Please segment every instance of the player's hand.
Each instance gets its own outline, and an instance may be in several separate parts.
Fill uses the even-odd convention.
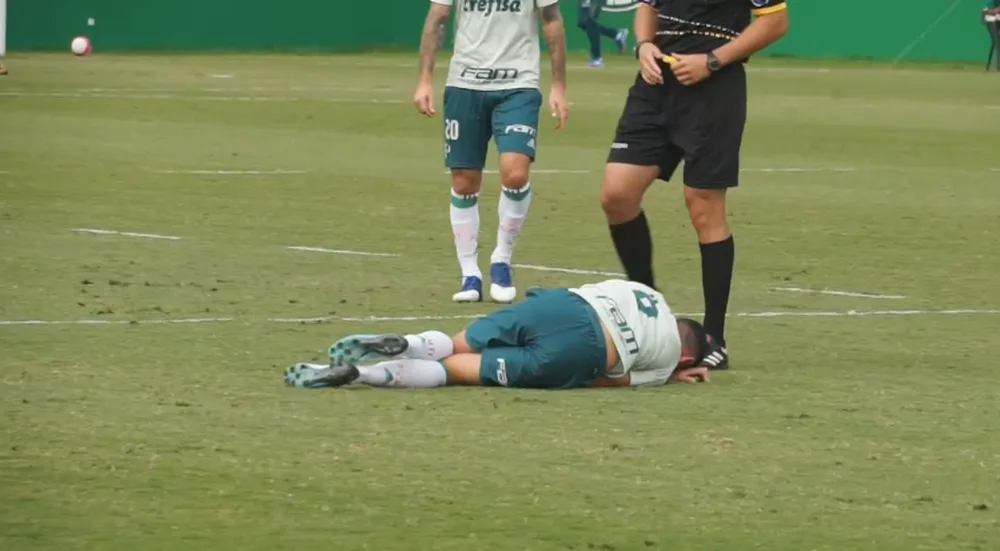
[[[671,65],[671,70],[680,83],[684,85],[689,86],[696,84],[708,78],[711,74],[708,65],[708,57],[704,54],[694,54],[690,55],[676,54],[671,54],[677,61]]]
[[[671,380],[675,382],[686,383],[690,383],[709,382],[709,372],[707,368],[703,367],[696,367],[692,368],[682,369],[674,372],[671,376]]]
[[[664,83],[660,62],[664,56],[660,50],[655,44],[648,42],[643,42],[639,48],[639,58],[641,74],[643,79],[647,84],[654,85],[659,85]]]
[[[550,91],[549,102],[550,109],[553,117],[557,118],[556,127],[557,130],[564,127],[569,114],[569,109],[564,88],[553,86]]]
[[[434,107],[433,88],[431,83],[419,83],[414,96],[414,104],[420,113],[428,117],[433,117],[436,112]]]

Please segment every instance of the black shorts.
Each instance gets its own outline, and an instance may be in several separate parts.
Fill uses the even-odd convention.
[[[616,130],[616,134],[607,162],[660,167],[660,180],[669,181],[681,160],[685,162],[684,183],[692,188],[709,189],[729,188],[738,186],[741,143],[746,120],[747,89],[745,70],[741,64],[726,67],[695,86],[684,86],[664,67],[664,85],[651,86],[643,81],[640,73],[631,88]]]

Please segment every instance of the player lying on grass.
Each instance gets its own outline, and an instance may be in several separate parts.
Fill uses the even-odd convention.
[[[716,346],[697,321],[674,317],[662,294],[642,284],[621,280],[611,280],[576,288],[530,289],[525,300],[482,317],[453,338],[437,330],[413,335],[353,335],[336,342],[329,350],[330,364],[297,363],[285,371],[285,384],[306,388],[337,387],[356,382],[383,387],[437,387],[449,385],[505,386],[519,388],[561,389],[615,386],[653,386],[667,383],[708,381],[708,367],[696,367]]]

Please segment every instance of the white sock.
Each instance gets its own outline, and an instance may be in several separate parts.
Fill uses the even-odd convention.
[[[529,182],[523,188],[516,190],[503,187],[498,207],[499,223],[496,247],[491,256],[491,263],[511,263],[514,247],[523,227],[531,201],[531,187]]]
[[[398,359],[378,363],[371,366],[357,366],[360,373],[358,381],[367,385],[387,387],[427,388],[446,386],[447,382],[447,373],[444,367],[440,362],[420,359]]]
[[[450,356],[454,353],[454,345],[450,336],[440,331],[428,331],[415,335],[406,335],[406,339],[408,343],[408,347],[403,357],[417,359],[436,360],[441,360]]]
[[[482,274],[478,266],[478,239],[480,220],[478,202],[478,193],[469,195],[457,195],[453,189],[451,195],[450,217],[456,250],[463,277],[475,276],[481,278]]]

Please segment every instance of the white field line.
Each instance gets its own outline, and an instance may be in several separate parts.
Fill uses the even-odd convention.
[[[763,168],[751,168],[741,169],[741,172],[758,173],[844,173],[853,172],[859,169],[851,167],[765,167]],[[531,174],[591,174],[599,171],[582,169],[532,169]],[[483,174],[499,174],[498,170],[484,170]],[[442,173],[449,174],[447,170]]]
[[[122,231],[99,229],[85,228],[75,228],[71,231],[78,233],[84,233],[98,235],[115,235],[150,239],[173,240],[180,240],[184,238],[177,236]]]
[[[777,311],[747,312],[731,314],[728,317],[745,318],[820,317],[826,318],[916,316],[953,316],[1000,315],[1000,309],[947,309],[943,310],[884,310],[862,311],[855,310],[841,311]],[[72,320],[0,320],[0,327],[88,325],[100,326],[115,325],[183,325],[239,322],[250,323],[256,320],[226,317],[192,318],[141,320],[104,320],[94,319]],[[290,318],[267,318],[255,321],[270,323],[365,322],[370,323],[395,322],[463,320],[481,318],[482,315],[413,315],[409,316],[333,316]],[[677,313],[678,316],[701,316],[701,313]]]
[[[513,264],[513,268],[543,272],[622,278],[625,274],[608,271],[558,267],[530,264]],[[777,287],[771,289],[776,291],[819,294],[835,296],[876,299],[904,299],[908,297],[899,295],[890,295],[821,289],[808,289],[796,287]],[[285,250],[330,254],[394,258],[400,258],[401,254],[344,249],[336,249],[308,246],[286,246]],[[145,238],[178,240],[182,237],[154,234],[108,230],[76,228],[73,232],[87,233],[103,235],[119,235]]]
[[[584,275],[594,275],[623,278],[624,274],[614,272],[590,270],[569,268],[552,267],[539,265],[527,264],[512,264],[513,268],[546,272],[551,272]]]
[[[826,289],[810,289],[795,287],[776,287],[771,289],[777,291],[799,293],[828,295],[833,296],[862,298],[879,299],[905,299],[908,297],[901,295],[891,295],[834,290]]]
[[[123,94],[119,93],[44,92],[21,92],[1,91],[0,97],[30,97],[98,99],[152,100],[200,101],[233,102],[310,102],[333,103],[407,104],[411,102],[403,100],[368,98],[363,97],[353,98],[332,98],[328,97],[318,98],[279,96],[198,96],[178,94],[148,93]]]
[[[393,253],[383,253],[353,250],[335,249],[330,249],[318,247],[302,246],[287,246],[286,249],[290,250],[331,254],[367,256],[378,257],[400,257],[401,255]]]
[[[403,91],[384,86],[362,87],[328,86],[283,86],[273,87],[263,86],[231,87],[170,88],[102,88],[52,89],[45,91],[14,88],[7,88],[4,92],[27,94],[52,93],[85,94],[180,94],[203,93],[224,93],[231,94],[236,93],[243,94],[250,92],[339,92],[372,94],[370,93],[394,93]]]
[[[751,168],[741,169],[741,172],[781,173],[801,173],[824,172],[854,172],[856,169],[852,167],[783,167],[779,168]]]
[[[400,105],[412,103],[408,100],[387,98],[370,98],[372,90],[354,89],[334,89],[330,91],[366,93],[367,96],[351,97],[317,97],[262,95],[192,95],[192,93],[209,92],[238,93],[244,91],[237,89],[228,90],[212,89],[174,89],[174,90],[123,92],[45,91],[28,91],[8,90],[0,92],[0,97],[94,99],[198,101],[241,102],[279,102],[283,103],[296,102],[343,103]],[[927,109],[983,108],[989,110],[1000,110],[1000,105],[971,106],[970,105],[940,104],[928,104]],[[570,106],[582,105],[589,106],[605,106],[583,102],[571,102]],[[276,92],[309,91],[290,89],[272,89]],[[261,88],[252,91],[262,92],[269,89]],[[866,107],[877,108],[878,104],[871,104]]]
[[[595,171],[584,169],[531,169],[531,174],[589,174]],[[482,171],[485,174],[499,174],[498,170],[487,169]],[[451,172],[445,169],[444,174],[448,174]]]
[[[219,170],[197,169],[195,170],[151,170],[151,172],[158,174],[174,174],[197,175],[296,175],[309,173],[305,170],[287,170],[283,169],[267,170]]]

